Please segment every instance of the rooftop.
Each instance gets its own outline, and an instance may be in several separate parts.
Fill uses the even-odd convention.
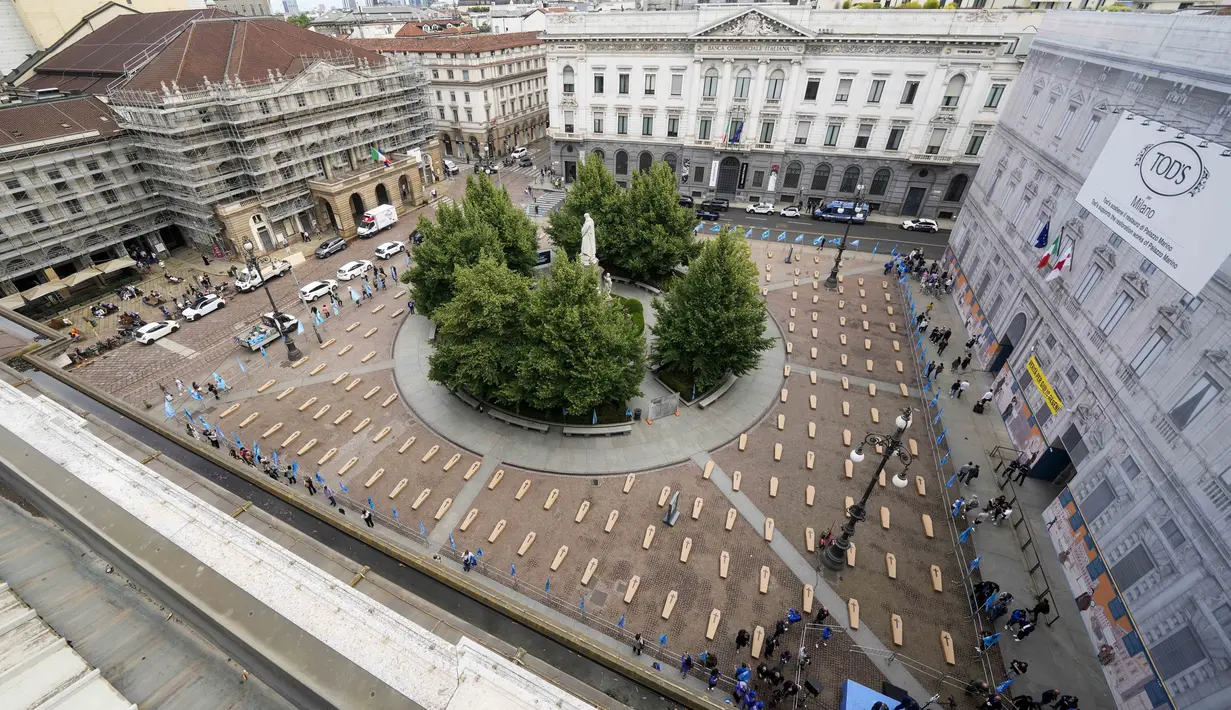
[[[492,34],[485,33],[472,36],[456,37],[436,37],[421,39],[399,38],[375,39],[353,39],[346,42],[363,49],[378,52],[435,53],[480,53],[526,46],[532,46],[544,44],[533,31],[518,33]]]
[[[104,138],[121,133],[122,129],[116,125],[107,106],[95,96],[8,106],[0,109],[0,155],[4,155],[5,149],[47,141],[66,140],[74,137],[87,138],[97,137]]]
[[[398,31],[395,36],[401,38],[418,38],[451,35],[477,34],[480,30],[459,20],[436,20],[420,22],[409,22]]]

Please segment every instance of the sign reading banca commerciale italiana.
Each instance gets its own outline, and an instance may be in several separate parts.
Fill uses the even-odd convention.
[[[1231,186],[1231,159],[1219,156],[1227,147],[1186,135],[1177,129],[1137,115],[1123,113],[1078,194],[1077,202],[1129,243],[1192,295],[1198,293],[1231,253],[1231,239],[1226,239],[1226,224]]]

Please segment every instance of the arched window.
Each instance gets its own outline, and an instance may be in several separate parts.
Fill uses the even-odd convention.
[[[605,158],[605,154],[603,150],[599,148],[592,149],[592,155],[596,157],[599,161],[603,161]]]
[[[615,163],[615,175],[628,175],[628,155],[626,151],[621,150],[616,152]]]
[[[869,193],[871,195],[882,196],[886,194],[891,177],[891,172],[887,167],[877,170],[872,181]]]
[[[734,95],[735,99],[748,99],[752,77],[751,72],[746,69],[742,69],[736,77]]]
[[[575,76],[573,68],[569,66],[565,66],[562,72],[562,89],[563,93],[568,94],[574,93],[574,82]]]
[[[948,107],[952,107],[957,106],[964,88],[966,80],[965,76],[961,74],[956,74],[948,82],[943,100],[942,105]]]
[[[650,170],[653,160],[652,154],[646,150],[640,153],[638,161],[638,170],[642,172],[647,172]]]
[[[783,186],[784,189],[796,189],[798,188],[802,171],[802,164],[798,162],[790,162],[787,167],[784,175]]]
[[[810,189],[816,191],[822,191],[826,190],[831,174],[831,167],[827,164],[820,164],[814,171],[811,184]]]
[[[965,175],[956,175],[950,182],[943,201],[950,202],[955,202],[960,201],[963,197],[968,184],[968,177]]]
[[[668,153],[664,155],[663,160],[668,166],[671,169],[673,173],[677,172],[677,159],[675,153]]]
[[[716,68],[711,67],[705,73],[703,80],[703,97],[711,99],[715,98],[717,94],[720,76]]]
[[[854,192],[858,184],[861,173],[860,168],[856,166],[850,166],[844,172],[840,186],[840,192]]]
[[[783,88],[785,81],[785,74],[780,70],[776,69],[770,75],[768,81],[766,98],[770,101],[777,101],[781,99]]]

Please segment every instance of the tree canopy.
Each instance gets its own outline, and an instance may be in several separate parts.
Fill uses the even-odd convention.
[[[687,275],[674,280],[665,296],[654,301],[657,366],[693,381],[699,394],[716,386],[729,374],[742,375],[757,366],[764,351],[772,346],[772,339],[764,337],[765,309],[757,290],[757,269],[746,241],[724,227],[715,238],[703,244],[699,255],[690,262]]]
[[[517,273],[529,275],[537,261],[537,231],[535,225],[512,202],[506,190],[493,184],[485,174],[467,177],[466,194],[459,206],[441,202],[434,220],[420,220],[419,229],[424,235],[423,243],[416,248],[414,266],[410,269],[408,279],[412,286],[417,307],[423,314],[432,317],[437,309],[453,297],[456,268],[477,264],[483,254],[490,255]]]
[[[288,22],[302,28],[307,28],[311,22],[311,18],[305,13],[300,13],[300,14],[286,18]]]

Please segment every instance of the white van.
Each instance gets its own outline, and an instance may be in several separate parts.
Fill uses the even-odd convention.
[[[451,159],[443,159],[442,164],[445,175],[459,175],[459,170],[456,164]]]
[[[398,216],[395,208],[391,205],[380,205],[365,212],[358,226],[357,235],[361,238],[367,238],[391,226],[397,222]]]

